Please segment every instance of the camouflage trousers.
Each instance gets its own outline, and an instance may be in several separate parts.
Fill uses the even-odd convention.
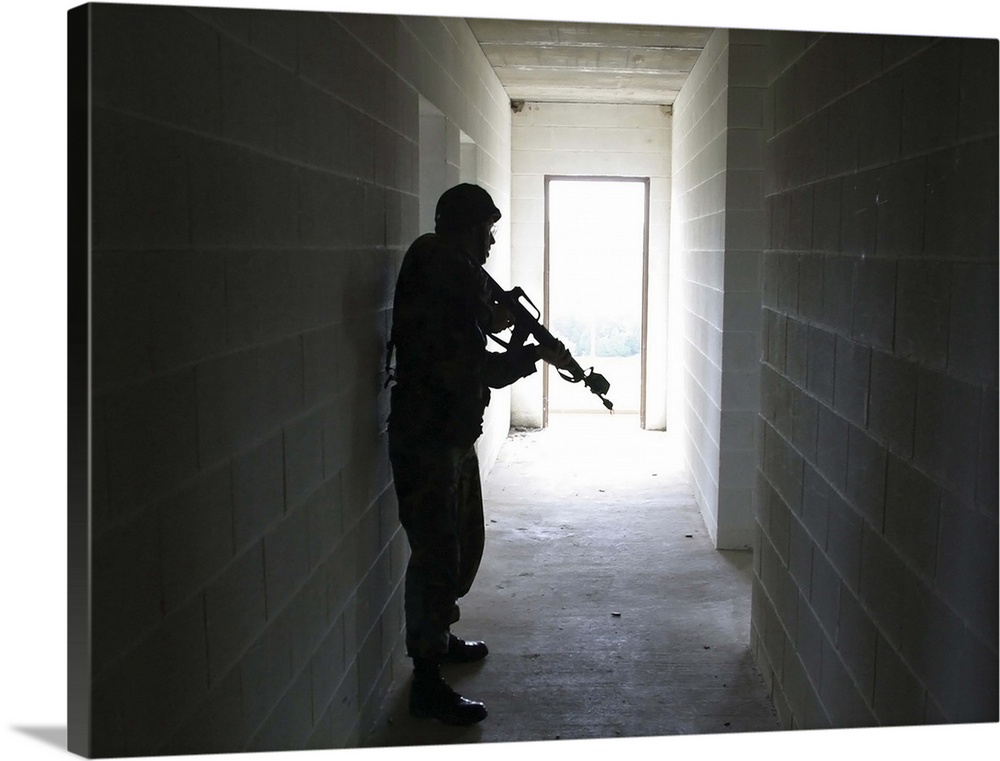
[[[429,444],[426,440],[408,439],[393,435],[390,430],[390,457],[399,507],[399,517],[410,544],[410,557],[406,571],[404,589],[407,652],[411,656],[433,658],[447,651],[450,626],[459,619],[458,600],[468,593],[478,570],[484,549],[485,527],[478,459],[474,447],[460,448]]]

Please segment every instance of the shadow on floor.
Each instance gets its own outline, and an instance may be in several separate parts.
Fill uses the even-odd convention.
[[[11,728],[26,735],[36,738],[42,742],[64,751],[67,749],[67,737],[68,731],[66,726],[16,726]]]

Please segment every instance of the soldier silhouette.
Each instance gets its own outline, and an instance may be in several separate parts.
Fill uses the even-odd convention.
[[[474,184],[460,184],[444,192],[436,205],[435,232],[417,237],[405,254],[395,287],[390,352],[396,351],[389,423],[389,453],[399,507],[399,517],[410,544],[410,557],[405,576],[404,601],[407,652],[414,667],[409,699],[410,714],[461,726],[481,721],[488,713],[483,703],[456,694],[440,674],[441,662],[475,662],[488,656],[485,642],[464,640],[451,633],[451,625],[460,620],[458,602],[471,588],[483,555],[485,532],[479,465],[474,445],[482,431],[483,416],[493,388],[501,388],[535,372],[539,359],[563,368],[573,360],[561,342],[549,348],[530,343],[494,353],[486,349],[486,334],[500,331],[511,324],[510,314],[494,302],[482,268],[495,241],[494,230],[501,213],[486,190]]]

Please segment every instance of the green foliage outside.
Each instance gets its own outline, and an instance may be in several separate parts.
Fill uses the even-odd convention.
[[[600,320],[593,324],[574,318],[563,317],[554,321],[551,331],[567,346],[574,357],[631,357],[640,353],[640,329],[638,324],[627,324],[620,321]],[[595,351],[591,355],[592,341]]]

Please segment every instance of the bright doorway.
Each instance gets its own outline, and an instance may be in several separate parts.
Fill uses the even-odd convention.
[[[564,342],[581,365],[605,376],[611,385],[608,397],[614,402],[616,414],[637,414],[640,426],[645,427],[645,390],[646,282],[648,266],[648,235],[649,179],[642,178],[546,176],[545,181],[545,319],[550,331]],[[543,381],[543,427],[549,424],[549,414],[596,412],[607,414],[597,398],[582,385],[565,382],[550,365]]]

